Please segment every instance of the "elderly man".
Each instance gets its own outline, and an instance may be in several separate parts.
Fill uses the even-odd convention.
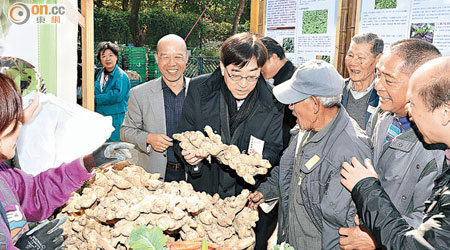
[[[430,43],[416,39],[408,39],[399,41],[391,45],[388,52],[381,57],[377,67],[378,80],[375,87],[380,98],[380,106],[371,118],[366,129],[373,145],[373,155],[375,168],[380,176],[380,182],[399,212],[411,226],[417,228],[422,221],[424,209],[424,203],[431,193],[434,180],[442,172],[441,163],[445,155],[442,150],[430,150],[425,147],[415,132],[407,116],[406,103],[406,94],[410,77],[417,68],[427,61],[440,56],[440,52]],[[341,247],[345,249],[359,249],[363,243],[374,250],[375,246],[369,236],[358,227],[348,229],[344,228],[339,231],[344,236],[341,240]]]
[[[181,113],[183,104],[187,91],[189,80],[183,76],[188,58],[187,54],[186,45],[182,38],[173,34],[169,34],[160,39],[157,45],[157,51],[155,58],[162,77],[145,83],[133,88],[130,92],[129,104],[125,119],[121,129],[121,140],[135,144],[139,150],[139,162],[144,169],[148,172],[155,173],[160,173],[162,178],[166,181],[178,181],[185,180],[185,173],[183,165],[175,155],[173,150],[172,135],[176,130]]]
[[[268,51],[268,59],[264,65],[261,69],[261,72],[266,81],[272,85],[272,86],[276,86],[289,79],[290,79],[296,69],[296,67],[286,58],[283,47],[279,44],[273,39],[269,37],[265,37],[261,39]],[[283,150],[289,145],[290,136],[290,130],[294,127],[296,123],[296,119],[289,110],[288,106],[286,104],[283,120]]]
[[[358,124],[364,131],[365,128],[370,116],[375,110],[378,105],[378,97],[377,92],[374,88],[375,82],[375,67],[379,59],[382,54],[384,45],[383,40],[379,38],[376,34],[370,33],[364,33],[353,36],[345,58],[345,64],[350,77],[345,80],[345,87],[343,91],[343,95],[342,104],[346,109],[349,114]]]
[[[274,88],[274,95],[281,103],[288,104],[293,113],[297,118],[297,132],[281,158],[280,165],[274,168],[270,177],[253,193],[249,197],[250,207],[254,209],[262,202],[277,199],[280,203],[278,242],[286,241],[296,249],[339,249],[339,227],[354,225],[355,210],[350,195],[339,182],[342,162],[348,160],[356,153],[359,159],[370,158],[371,152],[368,139],[356,123],[352,122],[347,112],[340,106],[342,89],[344,81],[337,71],[329,64],[323,61],[313,60],[307,62],[298,68],[291,79],[279,85]],[[299,129],[306,133],[298,133]]]
[[[344,163],[341,172],[343,178],[341,182],[352,194],[353,199],[357,207],[361,222],[373,235],[378,245],[384,249],[408,250],[421,249],[448,249],[450,238],[450,169],[446,161],[442,161],[444,173],[436,179],[432,194],[425,204],[425,216],[422,224],[416,229],[411,227],[397,207],[391,200],[389,195],[383,188],[374,169],[368,160],[365,161],[366,168],[354,158],[351,165]],[[450,145],[450,57],[441,57],[428,62],[415,71],[410,80],[407,97],[409,115],[417,126],[426,143],[445,143],[448,148]]]

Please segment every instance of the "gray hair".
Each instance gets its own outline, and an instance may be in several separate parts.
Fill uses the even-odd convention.
[[[341,104],[342,94],[340,94],[336,96],[327,97],[323,97],[317,96],[317,98],[322,104],[324,106],[328,108],[335,107],[340,107]]]
[[[356,44],[368,43],[372,45],[371,53],[376,57],[377,56],[383,52],[384,47],[384,43],[382,39],[377,36],[379,35],[372,33],[361,33],[363,34],[358,34],[352,37],[350,40]]]
[[[432,44],[428,42],[422,40],[416,39],[404,39],[406,40],[401,40],[394,43],[390,46],[390,52],[400,57],[404,60],[401,71],[405,73],[411,74],[418,68],[426,62],[430,60],[441,56],[440,51]]]

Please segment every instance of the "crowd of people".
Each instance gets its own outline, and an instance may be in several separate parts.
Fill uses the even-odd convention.
[[[173,33],[159,39],[155,57],[161,77],[131,88],[128,77],[117,65],[118,47],[110,42],[100,43],[98,57],[104,67],[97,75],[95,85],[96,112],[112,117],[115,130],[108,141],[133,143],[138,153],[138,164],[150,173],[160,173],[163,181],[188,181],[195,190],[224,198],[239,195],[243,189],[249,189],[248,206],[258,211],[259,219],[255,229],[256,237],[255,249],[267,249],[269,239],[274,232],[278,243],[286,242],[297,249],[450,249],[450,173],[446,151],[450,146],[450,57],[443,56],[433,44],[417,39],[399,40],[385,50],[383,40],[371,32],[353,36],[345,57],[345,65],[350,78],[344,79],[332,65],[322,60],[310,60],[297,67],[287,59],[282,47],[271,37],[261,38],[248,32],[230,36],[221,46],[220,66],[212,73],[190,79],[184,76],[188,57],[185,41]],[[9,214],[18,210],[30,222],[48,217],[55,208],[62,205],[90,174],[92,169],[105,163],[128,157],[129,143],[106,144],[92,154],[33,177],[27,175],[2,163],[0,175],[2,195],[0,230],[6,235],[5,245],[22,244],[33,246],[31,236],[39,235],[39,245],[61,247],[60,233],[48,234],[61,223],[57,222],[26,234],[26,226],[12,228]],[[223,143],[237,146],[242,153],[257,152],[273,166],[267,175],[256,176],[256,185],[250,185],[233,170],[216,159],[180,147],[172,134],[187,131],[202,131],[207,124],[221,138]],[[20,97],[11,79],[0,74],[0,116],[0,159],[4,161],[14,156],[15,143],[21,124],[30,120],[37,109],[37,101],[23,112]],[[44,183],[58,183],[58,188],[50,190]],[[105,157],[105,151],[115,151],[116,158]]]
[[[430,43],[415,39],[402,40],[392,44],[384,51],[384,42],[374,33],[357,34],[352,38],[344,61],[350,78],[344,79],[331,64],[320,60],[310,60],[296,68],[286,57],[282,47],[271,37],[260,38],[246,32],[229,37],[221,47],[220,65],[215,72],[190,79],[183,76],[187,60],[186,46],[181,38],[172,34],[162,38],[158,44],[156,57],[162,77],[143,84],[131,90],[128,110],[121,131],[121,139],[137,145],[145,169],[150,172],[160,172],[166,181],[185,180],[193,185],[195,190],[219,195],[223,198],[237,195],[244,189],[251,189],[248,207],[259,211],[260,219],[255,229],[257,242],[254,249],[266,249],[268,240],[278,224],[277,243],[287,242],[296,249],[446,249],[450,242],[447,195],[448,181],[445,151],[448,146],[450,95],[448,72],[450,59],[442,56],[438,49]],[[199,155],[192,151],[182,149],[172,138],[174,132],[202,131],[207,124],[221,136],[223,143],[236,145],[241,152],[255,152],[254,144],[264,144],[257,151],[274,166],[266,176],[257,176],[256,185],[249,185],[232,170],[215,159],[207,160],[208,155]],[[441,127],[433,128],[432,120]],[[430,205],[429,199],[435,200],[436,205]]]

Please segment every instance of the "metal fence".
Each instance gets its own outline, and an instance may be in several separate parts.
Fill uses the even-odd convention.
[[[184,75],[187,77],[194,77],[200,75],[214,72],[217,68],[219,66],[220,60],[218,57],[195,57],[191,56],[188,61],[187,65],[186,66],[186,70]]]

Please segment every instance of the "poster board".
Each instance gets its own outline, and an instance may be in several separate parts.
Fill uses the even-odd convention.
[[[298,66],[310,59],[321,59],[336,65],[337,51],[339,39],[338,39],[340,24],[341,0],[266,0],[265,17],[265,35],[273,38],[285,49],[286,57]]]
[[[10,0],[1,2],[2,12],[2,17],[0,20],[0,45],[2,48],[0,52],[2,57],[15,58],[20,61],[23,61],[37,72],[36,77],[45,84],[45,91],[72,102],[76,102],[77,65],[78,2],[76,0]],[[41,88],[42,84],[30,84],[28,88],[23,89],[22,93],[26,94],[31,91]],[[19,77],[11,75],[23,82],[23,78],[28,76]]]
[[[370,32],[378,34],[385,41],[385,48],[396,41],[403,39],[416,38],[424,40],[432,43],[440,50],[443,55],[450,55],[450,0],[359,0],[358,5],[357,28],[356,33]]]

